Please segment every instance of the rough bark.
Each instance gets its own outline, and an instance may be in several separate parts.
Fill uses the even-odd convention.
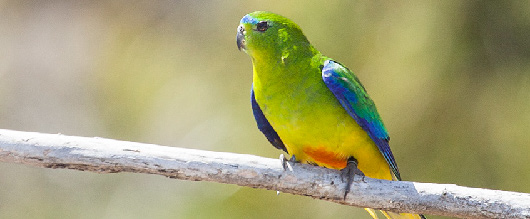
[[[339,171],[302,164],[293,164],[291,170],[284,170],[279,160],[250,155],[161,146],[93,137],[81,137],[6,130],[0,130],[0,161],[49,168],[62,168],[103,173],[125,172],[155,174],[183,180],[208,181],[273,190],[325,200],[347,205],[393,211],[467,218],[530,218],[530,194],[465,187],[455,185],[443,184],[389,181],[356,176],[345,201],[343,197],[345,182],[341,179]]]

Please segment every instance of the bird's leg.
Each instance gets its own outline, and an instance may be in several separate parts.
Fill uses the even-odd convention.
[[[296,163],[296,159],[295,155],[292,155],[290,159],[288,161],[285,157],[284,154],[280,154],[279,158],[282,166],[285,172],[286,171],[288,170],[292,172],[293,170],[292,166]],[[281,194],[280,193],[280,191],[277,191],[277,195]]]
[[[296,163],[296,159],[295,155],[292,155],[290,159],[288,161],[285,157],[284,154],[280,154],[280,158],[279,158],[283,168],[286,171],[288,168],[291,171],[293,171],[292,166]]]
[[[349,192],[355,175],[358,175],[363,177],[364,180],[364,173],[360,170],[359,170],[357,166],[358,162],[357,161],[354,157],[350,157],[347,161],[347,164],[345,168],[341,170],[341,177],[343,182],[347,180],[347,184],[345,189],[344,198],[345,201],[346,197]]]

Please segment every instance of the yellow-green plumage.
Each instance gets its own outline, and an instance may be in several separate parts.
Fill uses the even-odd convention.
[[[295,62],[302,65],[278,64],[283,67],[260,67],[259,64],[254,64],[254,74],[253,78],[255,97],[267,119],[283,141],[289,154],[295,155],[299,161],[313,163],[330,168],[343,169],[349,156],[354,156],[358,161],[360,170],[370,177],[392,180],[388,165],[368,135],[342,107],[339,102],[323,83],[319,66],[311,66],[311,56],[305,60],[299,58]],[[319,151],[323,150],[336,154],[337,160],[329,163],[319,162],[317,157],[308,156],[304,151]],[[320,54],[316,53],[314,58],[325,59]],[[283,62],[287,63],[292,62],[288,56]],[[292,52],[295,56],[297,52]]]
[[[391,180],[395,178],[399,179],[399,173],[388,144],[388,135],[372,101],[356,77],[345,67],[324,56],[313,47],[296,24],[282,16],[267,12],[254,12],[244,16],[238,29],[238,47],[243,49],[252,59],[253,69],[253,90],[252,97],[254,113],[260,129],[275,147],[286,150],[290,155],[294,155],[298,161],[336,169],[344,169],[349,158],[353,158],[357,161],[359,169],[368,177]],[[392,217],[419,217],[418,215],[404,214],[392,214]]]

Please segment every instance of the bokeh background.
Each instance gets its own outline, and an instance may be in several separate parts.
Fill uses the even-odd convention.
[[[280,152],[272,147],[257,129],[250,109],[251,62],[247,55],[237,50],[235,40],[236,28],[242,16],[256,10],[268,10],[287,16],[299,24],[315,47],[325,54],[343,63],[357,74],[376,103],[392,138],[391,145],[405,180],[442,183],[530,193],[530,1],[500,1],[496,2],[464,1],[390,2],[382,1],[270,1],[39,1],[0,1],[0,128],[84,136],[94,136],[188,148],[251,154],[277,159]],[[0,163],[0,218],[370,218],[364,210],[287,194],[277,196],[276,192],[214,183],[173,180],[159,176],[127,173],[105,174],[35,168],[18,164]]]

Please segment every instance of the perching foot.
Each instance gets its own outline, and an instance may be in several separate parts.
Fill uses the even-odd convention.
[[[357,168],[357,161],[354,157],[350,157],[347,162],[347,166],[345,168],[341,170],[341,177],[343,182],[346,180],[347,184],[345,189],[344,198],[345,201],[346,197],[350,190],[355,175],[358,175],[363,177],[362,179],[364,180],[364,176],[365,176],[363,172]]]
[[[279,158],[281,162],[283,168],[286,172],[288,170],[293,171],[293,169],[292,167],[296,161],[296,159],[294,155],[288,160],[285,158],[284,154],[280,154],[280,156]]]

